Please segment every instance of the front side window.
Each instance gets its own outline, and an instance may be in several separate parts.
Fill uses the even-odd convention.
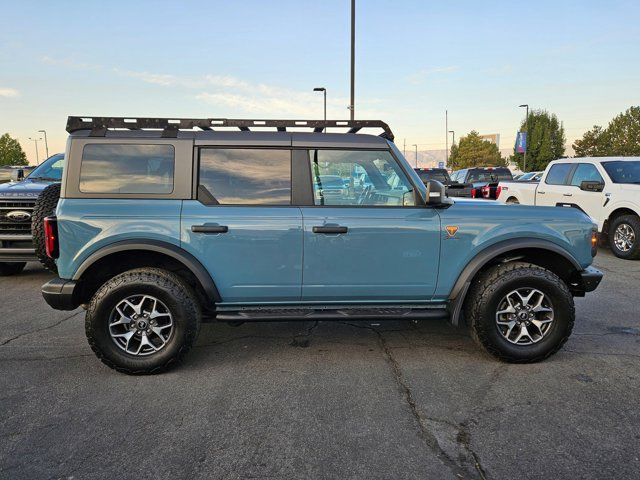
[[[568,173],[573,167],[573,165],[569,163],[560,163],[552,166],[545,180],[545,184],[556,185],[564,185],[566,181]]]
[[[274,149],[229,149],[203,148],[200,152],[199,189],[199,199],[202,200],[200,193],[204,188],[206,196],[211,200],[207,203],[233,205],[291,205],[291,151]]]
[[[605,170],[614,183],[627,184],[640,184],[640,161],[634,161],[607,161],[602,163]]]
[[[574,173],[572,178],[571,185],[579,187],[583,181],[597,181],[603,183],[604,182],[601,176],[594,165],[583,163],[579,163]]]
[[[175,161],[175,151],[173,145],[154,145],[114,144],[102,143],[100,144],[88,144],[84,146],[80,171],[80,177],[79,190],[84,193],[109,194],[168,194],[173,193]]]
[[[314,204],[320,206],[412,206],[416,204],[412,185],[394,158],[386,151],[358,151],[310,150],[310,158],[313,184]]]

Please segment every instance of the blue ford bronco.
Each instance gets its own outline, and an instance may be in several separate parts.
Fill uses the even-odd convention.
[[[202,320],[233,322],[277,320],[388,319],[444,319],[455,325],[467,325],[477,343],[493,356],[508,362],[536,362],[556,352],[571,335],[575,314],[573,297],[596,289],[603,275],[590,265],[596,252],[597,232],[591,219],[575,208],[515,206],[445,198],[443,185],[433,180],[423,183],[395,146],[390,128],[381,121],[326,121],[69,117],[65,172],[56,214],[44,220],[47,253],[56,259],[59,277],[42,286],[44,299],[55,309],[69,310],[84,306],[86,334],[91,348],[106,365],[128,374],[158,373],[182,359],[195,342]]]

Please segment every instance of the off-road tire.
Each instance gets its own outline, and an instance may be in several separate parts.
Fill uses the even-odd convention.
[[[15,263],[5,262],[0,262],[0,276],[10,276],[18,274],[25,268],[26,262],[19,262]]]
[[[575,309],[572,295],[564,281],[548,270],[534,264],[519,262],[510,262],[492,267],[475,279],[465,302],[465,316],[470,327],[473,339],[489,354],[503,361],[513,363],[531,363],[543,360],[557,352],[569,338],[573,328],[575,317]],[[539,341],[530,345],[517,345],[509,342],[500,332],[496,323],[496,313],[499,302],[511,290],[527,287],[538,289],[550,299],[553,305],[554,319],[549,332]]]
[[[45,242],[44,223],[45,218],[54,214],[60,196],[61,184],[58,183],[47,186],[40,194],[36,202],[32,215],[32,229],[33,243],[36,255],[41,264],[48,270],[57,274],[57,267],[55,261],[46,254]]]
[[[101,286],[91,299],[85,317],[85,330],[89,344],[96,355],[104,364],[120,372],[133,375],[160,373],[177,364],[183,359],[196,341],[201,321],[201,309],[193,289],[176,274],[158,268],[141,268],[125,272],[114,277]],[[151,295],[163,302],[172,314],[175,330],[165,346],[158,352],[142,357],[129,354],[116,345],[110,335],[108,326],[110,314],[119,301],[136,294],[146,294]]]
[[[615,218],[609,225],[608,237],[610,249],[615,256],[623,259],[634,260],[640,258],[640,217],[633,215],[622,215]],[[629,250],[625,251],[619,249],[615,243],[615,235],[616,229],[622,224],[626,224],[634,231],[635,237],[635,242]]]

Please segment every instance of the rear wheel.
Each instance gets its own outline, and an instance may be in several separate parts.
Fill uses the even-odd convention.
[[[0,262],[0,276],[10,276],[18,274],[25,268],[26,262],[11,263],[5,262]]]
[[[520,203],[518,199],[514,197],[510,197],[506,202],[508,204],[518,204]]]
[[[553,273],[536,265],[518,262],[513,262],[493,267],[475,280],[465,304],[465,314],[470,323],[473,338],[488,353],[504,361],[516,363],[527,363],[540,361],[557,352],[570,336],[574,324],[575,312],[573,298],[565,283]]]
[[[621,215],[616,218],[610,223],[608,235],[610,247],[612,251],[617,257],[625,259],[636,259],[640,258],[640,217],[633,215]]]
[[[85,328],[90,346],[103,363],[114,369],[127,374],[142,374],[159,373],[182,360],[196,340],[201,320],[201,311],[193,290],[178,276],[168,271],[152,268],[145,268],[128,271],[116,276],[103,285],[92,298],[86,313]]]
[[[61,184],[53,184],[48,186],[40,193],[33,211],[32,218],[32,227],[33,243],[36,255],[42,265],[48,270],[57,273],[57,268],[55,260],[46,255],[44,227],[44,219],[49,216],[54,215],[60,195],[61,188]]]

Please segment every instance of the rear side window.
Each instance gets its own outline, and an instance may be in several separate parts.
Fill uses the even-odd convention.
[[[569,163],[560,163],[552,166],[545,180],[545,184],[556,185],[565,185],[566,183],[567,176],[571,169],[572,169],[573,165]]]
[[[199,182],[198,195],[199,200],[207,204],[250,205],[291,205],[291,151],[274,149],[225,149],[203,148],[200,152]]]
[[[173,145],[157,145],[109,144],[88,144],[84,146],[80,171],[79,190],[84,193],[109,194],[169,194],[173,192],[174,185],[175,151]]]
[[[580,163],[577,167],[574,173],[572,178],[571,185],[580,187],[581,183],[584,181],[596,181],[604,183],[604,182],[596,167],[592,164]]]

